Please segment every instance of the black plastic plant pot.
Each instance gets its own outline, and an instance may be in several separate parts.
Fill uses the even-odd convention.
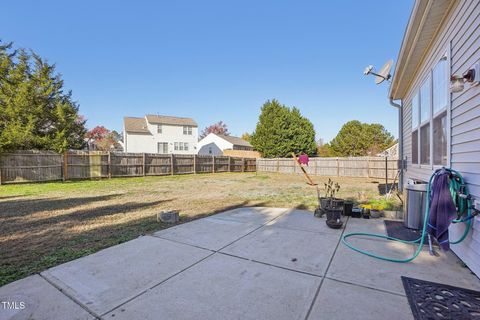
[[[320,200],[320,204],[321,208],[325,210],[330,204],[330,198],[325,197],[321,197]]]
[[[362,217],[363,209],[361,208],[353,208],[351,214],[352,218],[360,218]]]
[[[341,215],[343,211],[343,209],[332,208],[328,208],[326,211],[327,220],[332,220],[336,221],[340,219],[341,219]]]
[[[353,202],[349,201],[345,201],[343,207],[343,214],[346,216],[352,216]]]
[[[344,202],[346,202],[342,199],[341,199],[336,198],[332,200],[332,206],[335,208],[340,208],[344,206]]]
[[[317,207],[314,212],[314,216],[320,218],[325,214],[324,210],[321,208]]]

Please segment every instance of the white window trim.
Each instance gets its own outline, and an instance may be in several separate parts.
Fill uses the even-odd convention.
[[[452,94],[448,85],[449,82],[447,82],[447,95],[448,93],[447,103],[446,107],[441,110],[437,111],[435,115],[432,115],[432,124],[434,118],[444,112],[445,112],[445,108],[447,113],[446,118],[447,152],[447,160],[446,167],[451,169],[451,112]],[[451,75],[451,42],[450,40],[447,46],[442,57],[446,57],[447,65],[447,75]],[[433,131],[432,129],[432,157],[431,161],[432,165],[432,169],[438,169],[444,167],[441,165],[433,165]],[[432,112],[433,110],[433,99],[432,101]],[[432,95],[433,93],[433,85],[432,87]]]
[[[451,47],[451,42],[449,42],[443,54],[429,70],[428,75],[420,84],[415,93],[410,104],[411,106],[411,114],[413,118],[413,101],[416,97],[419,106],[417,124],[415,128],[411,127],[411,134],[417,129],[417,157],[418,163],[412,163],[412,167],[423,169],[429,169],[433,170],[444,167],[441,165],[435,165],[433,162],[433,122],[436,117],[446,111],[446,118],[447,150],[447,162],[446,167],[451,167],[451,105],[452,99],[450,90],[447,86],[447,93],[448,95],[446,107],[439,110],[434,114],[433,111],[433,70],[437,63],[444,57],[446,57],[447,65],[447,75],[451,73],[451,61],[450,57]],[[421,145],[421,128],[429,122],[430,146],[430,164],[421,164],[421,151],[420,153]],[[420,122],[422,106],[421,103],[421,88],[428,78],[430,78],[430,115],[429,119],[422,122]],[[414,151],[412,148],[412,155]]]

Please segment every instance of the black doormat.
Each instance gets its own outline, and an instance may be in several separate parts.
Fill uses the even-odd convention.
[[[458,319],[466,320],[473,319],[480,319],[480,292],[448,285],[426,281],[402,276],[403,285],[415,320]]]
[[[402,221],[386,220],[384,220],[385,226],[386,226],[387,236],[407,241],[412,241],[420,238],[421,236],[421,230],[416,230],[405,227]],[[426,240],[423,244],[428,244]]]

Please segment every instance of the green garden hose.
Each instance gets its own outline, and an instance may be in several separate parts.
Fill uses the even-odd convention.
[[[366,233],[358,232],[346,234],[342,237],[342,242],[348,247],[353,250],[371,257],[391,262],[404,263],[414,260],[420,253],[423,247],[423,246],[427,232],[426,231],[429,216],[430,198],[430,190],[433,179],[440,169],[433,173],[429,180],[427,188],[427,202],[423,226],[421,235],[418,239],[409,241],[404,240],[379,234]],[[407,244],[413,244],[418,243],[418,247],[412,257],[405,259],[401,259],[391,258],[375,254],[365,250],[356,247],[349,243],[346,239],[353,236],[362,236],[380,238]],[[460,181],[451,178],[450,185],[453,199],[458,209],[459,213],[464,213],[466,210],[467,216],[464,220],[459,217],[452,222],[455,223],[465,222],[466,226],[462,237],[455,241],[450,241],[451,244],[458,244],[466,238],[471,227],[472,216],[471,211],[470,198],[467,196],[465,201],[459,201],[458,204],[455,194],[459,189],[460,185],[465,187],[463,191],[466,197],[468,194],[468,191],[465,185],[463,178],[460,173],[452,169],[447,169],[458,177]]]

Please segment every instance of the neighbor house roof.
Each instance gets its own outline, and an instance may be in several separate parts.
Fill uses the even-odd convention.
[[[163,124],[174,125],[187,125],[196,127],[198,126],[196,122],[191,118],[177,117],[170,116],[156,115],[146,115],[146,119],[147,119],[149,123]]]
[[[438,33],[440,28],[456,2],[448,0],[417,0],[415,4],[406,29],[397,61],[394,74],[389,93],[389,97],[393,99],[400,99],[404,98],[417,74],[419,71],[420,67],[433,43]]]
[[[247,141],[238,137],[226,135],[217,134],[219,137],[233,144],[234,145],[239,146],[252,147],[252,145]]]
[[[145,118],[129,117],[124,117],[124,127],[126,132],[132,133],[151,134],[149,130],[148,129],[147,124]]]

